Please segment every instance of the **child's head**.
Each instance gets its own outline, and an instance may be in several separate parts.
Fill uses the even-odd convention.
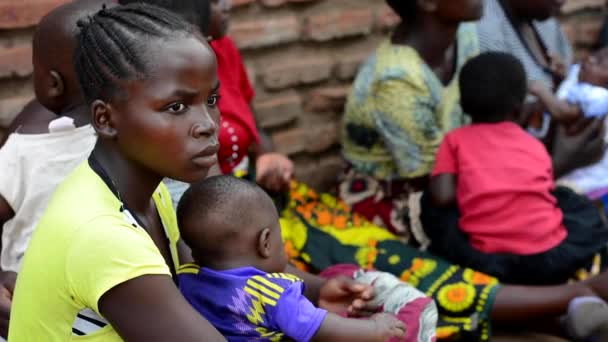
[[[608,46],[595,52],[583,61],[579,76],[579,81],[589,83],[596,86],[604,87],[608,87]]]
[[[469,60],[463,67],[460,73],[459,82],[461,97],[461,105],[464,112],[470,115],[474,123],[492,123],[515,119],[519,116],[527,91],[527,81],[525,71],[520,61],[515,57],[509,54],[500,52],[487,52]]]
[[[208,32],[207,30],[206,34],[212,39],[219,39],[225,36],[228,32],[231,6],[231,0],[210,0],[211,4],[211,13]]]
[[[208,34],[211,12],[211,0],[120,0],[119,3],[123,5],[134,3],[144,3],[167,9],[183,17],[187,21],[196,27],[203,35],[207,36]]]
[[[204,178],[210,167],[217,162],[219,113],[217,106],[219,84],[215,56],[210,47],[183,18],[169,11],[153,6],[142,4],[133,4],[101,10],[86,20],[79,22],[81,31],[78,37],[79,42],[74,55],[75,65],[84,97],[91,109],[93,125],[99,137],[98,144],[99,148],[119,156],[151,176],[151,182],[166,177],[188,182],[193,182]]]
[[[423,6],[421,2],[416,0],[386,0],[387,4],[403,19],[412,24],[416,21],[418,14],[426,12],[443,21],[448,21],[457,23],[467,21],[478,20],[481,16],[483,12],[483,5],[482,0],[427,0]]]
[[[287,264],[287,260],[282,240],[278,213],[271,198],[255,184],[232,176],[225,175],[212,177],[191,186],[184,194],[179,203],[177,211],[178,223],[182,237],[192,250],[193,256],[199,265],[218,270],[252,266],[269,273],[283,272]]]
[[[72,57],[76,43],[76,36],[78,32],[77,25],[78,20],[94,13],[101,8],[103,1],[95,0],[77,0],[58,7],[41,19],[34,34],[32,48],[33,52],[34,80],[34,87],[37,100],[45,107],[56,114],[60,114],[68,108],[83,103],[79,85],[72,61]]]

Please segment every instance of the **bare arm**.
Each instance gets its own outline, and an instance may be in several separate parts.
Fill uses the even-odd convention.
[[[384,342],[393,337],[403,337],[405,334],[405,325],[394,316],[386,314],[382,314],[376,315],[368,320],[344,318],[334,314],[328,313],[321,326],[311,341],[328,341],[360,342],[373,341]]]
[[[218,331],[198,313],[193,309],[180,293],[169,276],[165,275],[146,275],[125,282],[111,289],[102,296],[98,304],[101,313],[125,341],[132,342],[178,341],[182,342],[207,341],[225,341]]]
[[[565,101],[558,98],[550,89],[540,82],[534,81],[530,83],[529,88],[530,93],[537,96],[551,114],[552,118],[561,123],[570,123],[576,120],[582,116],[582,112],[579,106],[573,105]]]
[[[439,207],[447,207],[456,204],[457,178],[455,174],[440,174],[431,178],[430,185],[431,196],[434,204]]]

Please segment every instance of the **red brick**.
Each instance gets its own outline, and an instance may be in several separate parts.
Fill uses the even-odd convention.
[[[368,34],[371,32],[374,19],[373,11],[368,8],[360,8],[356,9],[345,9],[337,10],[327,13],[322,13],[312,16],[307,19],[304,31],[306,37],[314,41],[327,41],[336,38],[351,36]]]
[[[300,84],[309,84],[323,81],[329,78],[333,67],[333,63],[330,58],[324,57],[311,58],[289,59],[285,63],[269,66],[264,72],[262,81],[265,87],[270,90],[282,89]]]
[[[350,90],[350,85],[340,85],[338,86],[329,86],[315,89],[310,92],[305,105],[305,110],[312,112],[318,112],[323,113],[328,112],[339,113],[343,112],[345,102]]]
[[[601,8],[605,6],[605,0],[568,0],[562,9],[562,13],[568,14],[587,8]]]
[[[378,11],[376,15],[376,27],[381,30],[386,30],[394,28],[401,20],[399,16],[389,7],[387,5],[383,5]]]
[[[232,37],[236,42],[239,48],[243,49],[250,48],[257,48],[291,42],[298,40],[300,33],[300,26],[297,17],[293,15],[289,15],[281,17],[269,18],[260,15],[260,19],[252,19],[235,23],[231,27],[230,33]]]
[[[306,136],[306,131],[304,128],[298,127],[276,133],[272,136],[273,143],[277,151],[286,155],[291,155],[295,154],[300,153],[306,150],[306,145],[307,141]]]
[[[599,17],[595,18],[590,17],[585,20],[580,21],[577,28],[576,43],[581,44],[586,44],[588,45],[595,44],[598,38],[603,22],[603,18]]]
[[[48,12],[59,5],[69,2],[69,0],[31,0],[27,1],[1,0],[0,3],[0,29],[19,28],[29,27],[34,25]]]
[[[16,97],[5,99],[0,100],[0,127],[8,127],[11,123],[15,117],[32,98],[32,96],[19,96],[21,97]]]
[[[256,101],[254,105],[256,114],[259,124],[263,128],[273,128],[291,123],[302,113],[302,101],[297,92],[292,90],[279,95],[275,95],[267,99]]]
[[[0,78],[4,78],[14,76],[24,77],[32,73],[33,68],[32,65],[32,50],[29,44],[4,49],[0,49]]]
[[[336,67],[335,74],[337,78],[343,81],[348,81],[352,80],[358,71],[362,63],[368,58],[372,51],[363,51],[357,53],[346,55],[340,59]]]
[[[255,2],[255,0],[232,0],[231,4],[233,8],[234,7],[238,7],[241,6],[248,5]]]
[[[285,0],[260,0],[261,3],[266,7],[271,7],[269,8],[275,7],[279,7],[287,3],[289,1]]]
[[[338,144],[339,140],[339,125],[335,122],[325,122],[325,123],[316,125],[308,129],[307,143],[305,149],[306,152],[313,154],[319,153],[324,151]]]

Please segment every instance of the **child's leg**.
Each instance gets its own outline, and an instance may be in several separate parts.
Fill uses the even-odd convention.
[[[448,208],[439,208],[433,205],[431,199],[429,192],[425,192],[420,203],[422,208],[420,217],[425,231],[431,240],[429,251],[434,254],[446,259],[452,263],[494,276],[499,279],[506,279],[512,271],[513,265],[517,262],[517,258],[511,255],[503,254],[492,254],[484,253],[474,248],[470,243],[467,235],[460,230],[459,223],[460,213],[456,206]]]

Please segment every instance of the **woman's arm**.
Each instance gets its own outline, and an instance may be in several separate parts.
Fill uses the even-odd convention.
[[[456,204],[457,178],[455,174],[440,174],[431,178],[430,185],[430,190],[432,199],[434,204],[439,207],[448,207]]]
[[[573,122],[582,117],[582,112],[579,106],[573,105],[565,101],[560,99],[547,87],[539,81],[532,81],[529,85],[529,92],[538,98],[544,105],[550,113],[552,118],[561,123],[568,124]]]
[[[99,310],[123,339],[128,342],[178,341],[182,342],[217,341],[225,341],[224,337],[187,302],[175,286],[169,275],[144,275],[125,282],[107,291],[99,300]]]
[[[356,282],[354,279],[346,277],[338,277],[327,279],[302,271],[288,264],[285,272],[296,275],[303,280],[306,286],[304,294],[307,299],[319,307],[335,313],[347,313],[358,316],[362,315],[366,316],[372,313],[368,309],[368,302],[374,298],[373,288],[369,285]]]
[[[575,169],[586,166],[598,161],[604,155],[606,146],[605,139],[605,127],[603,119],[596,119],[586,126],[577,135],[569,135],[563,126],[559,126],[556,131],[551,150],[555,178],[558,178]]]

